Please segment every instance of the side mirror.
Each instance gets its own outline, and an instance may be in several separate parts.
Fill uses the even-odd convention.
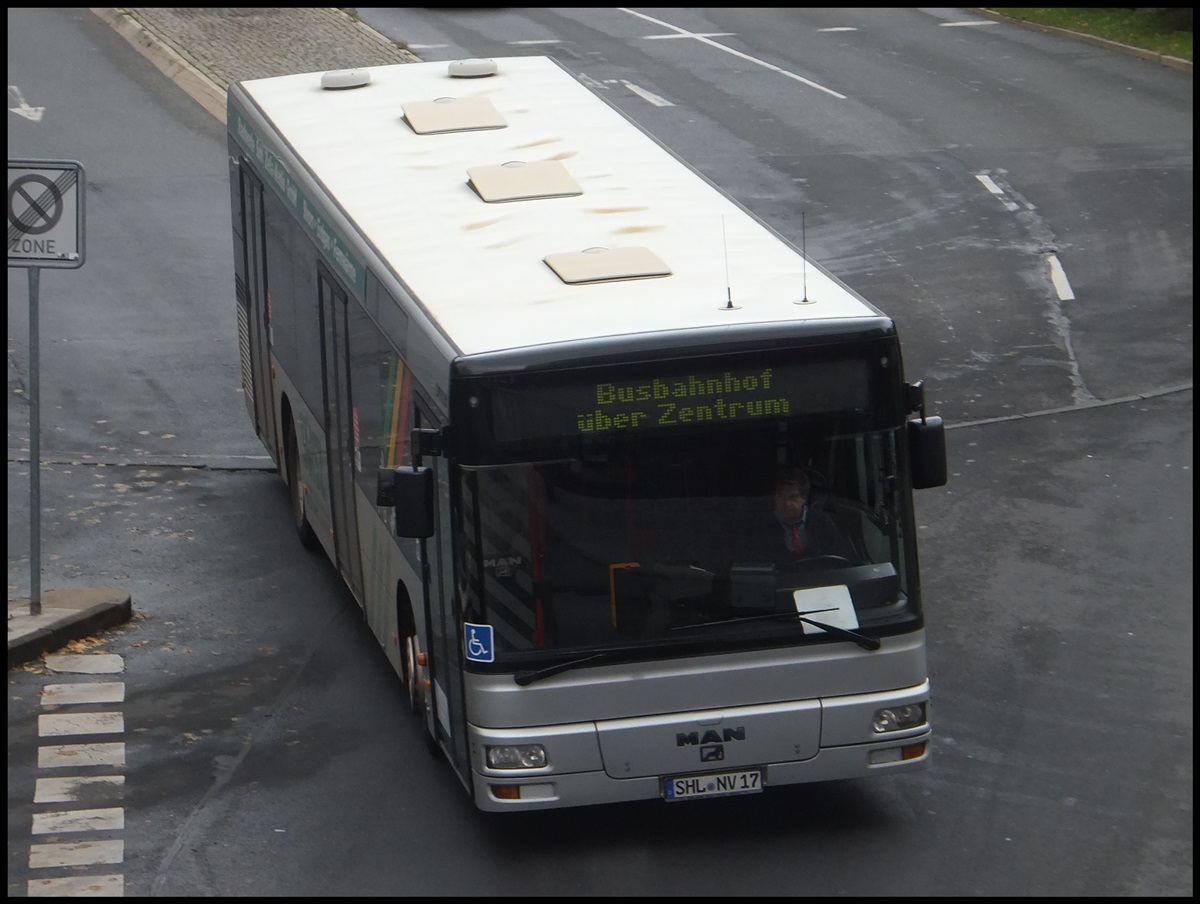
[[[909,412],[918,414],[920,419],[906,422],[909,449],[910,471],[913,489],[931,488],[945,485],[947,481],[947,461],[943,418],[934,416],[927,417],[925,410],[925,394],[923,380],[906,385],[906,400]]]
[[[944,425],[941,417],[933,416],[920,420],[907,421],[910,467],[913,488],[918,489],[944,486],[947,482],[947,461]]]
[[[432,469],[427,467],[379,469],[376,498],[376,505],[395,508],[395,532],[397,536],[411,538],[428,538],[434,535],[434,477]]]

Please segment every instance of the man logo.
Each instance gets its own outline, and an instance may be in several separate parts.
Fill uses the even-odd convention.
[[[700,762],[706,762],[720,761],[724,759],[724,749],[723,745],[713,745],[711,746],[705,746],[700,748]]]
[[[499,578],[506,578],[514,576],[516,572],[523,564],[522,556],[498,556],[497,557],[485,559],[483,563],[484,568],[492,570],[495,576]]]
[[[705,744],[738,741],[744,741],[746,737],[746,731],[743,725],[731,728],[725,728],[719,733],[712,729],[705,730],[702,735],[698,732],[676,733],[676,747],[697,746]]]

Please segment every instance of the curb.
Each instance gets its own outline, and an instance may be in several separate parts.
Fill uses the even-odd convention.
[[[1138,48],[1100,37],[1058,27],[1012,18],[988,8],[972,8],[974,12],[993,20],[1032,29],[1046,33],[1070,37],[1080,41],[1119,52],[1180,71],[1191,73],[1194,65],[1190,61],[1153,51]]]
[[[180,55],[165,42],[160,40],[133,17],[116,8],[90,8],[90,11],[111,27],[157,68],[223,124],[226,120],[226,92],[208,77]]]
[[[132,617],[132,604],[130,594],[111,588],[92,588],[75,590],[49,590],[42,594],[40,616],[29,615],[30,601],[28,597],[9,601],[9,626],[8,669],[26,663],[73,641],[87,637],[98,631],[128,622]]]

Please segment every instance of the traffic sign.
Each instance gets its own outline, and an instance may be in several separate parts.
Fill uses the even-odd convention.
[[[84,263],[84,208],[85,180],[82,165],[74,161],[34,160],[10,160],[8,164],[8,265],[44,268],[77,268]]]

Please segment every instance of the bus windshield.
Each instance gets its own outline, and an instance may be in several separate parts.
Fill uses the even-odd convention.
[[[911,512],[904,487],[900,428],[868,429],[864,419],[813,417],[770,420],[732,434],[719,428],[680,435],[636,431],[591,444],[574,455],[460,469],[457,567],[467,620],[493,625],[496,638],[496,665],[520,667],[600,650],[652,656],[675,644],[730,648],[804,643],[830,637],[794,615],[812,612],[811,620],[837,619],[836,625],[879,636],[920,627]]]

